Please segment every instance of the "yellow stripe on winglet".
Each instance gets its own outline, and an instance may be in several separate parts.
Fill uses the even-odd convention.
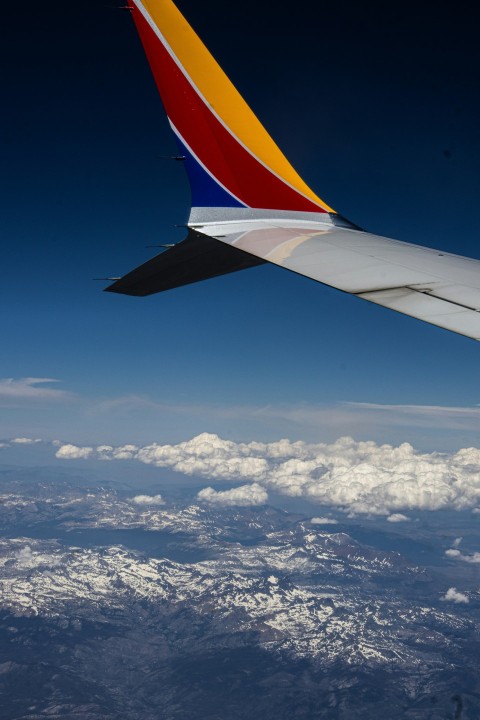
[[[143,5],[167,42],[186,72],[209,105],[236,137],[260,160],[276,174],[294,188],[329,212],[335,212],[311,190],[301,178],[275,143],[208,50],[171,0],[141,0]]]

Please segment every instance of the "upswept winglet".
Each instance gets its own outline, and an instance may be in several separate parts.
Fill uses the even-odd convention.
[[[192,193],[192,207],[248,208],[323,213],[334,212],[304,182],[285,157],[196,34],[171,0],[127,0],[170,122],[184,156]]]

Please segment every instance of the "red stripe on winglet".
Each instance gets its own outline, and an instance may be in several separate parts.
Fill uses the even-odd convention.
[[[132,14],[149,62],[166,111],[175,126],[202,163],[227,190],[247,205],[254,208],[277,209],[297,211],[326,212],[323,208],[288,186],[242,147],[239,143],[217,119],[197,93],[138,9],[134,9]]]

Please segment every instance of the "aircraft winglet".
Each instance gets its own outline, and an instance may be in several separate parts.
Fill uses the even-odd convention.
[[[193,207],[259,208],[307,212],[334,212],[302,180],[193,30],[171,0],[127,0],[134,19],[172,128],[177,138],[181,154],[185,156],[185,164],[191,186]]]

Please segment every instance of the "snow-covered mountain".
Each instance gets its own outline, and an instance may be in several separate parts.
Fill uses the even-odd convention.
[[[271,508],[210,508],[193,504],[166,506],[119,496],[112,489],[59,487],[48,486],[9,488],[0,499],[4,534],[0,542],[0,673],[6,718],[189,718],[385,718],[450,717],[479,718],[480,637],[480,594],[472,589],[467,606],[443,601],[445,578],[393,552],[362,544],[334,526],[320,527],[301,517]],[[178,561],[182,551],[189,559]]]

